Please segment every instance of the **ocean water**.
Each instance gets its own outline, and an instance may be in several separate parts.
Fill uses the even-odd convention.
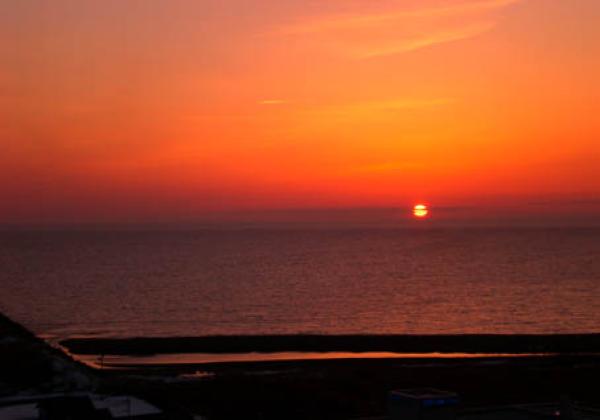
[[[600,229],[417,229],[413,230],[269,230],[141,232],[122,231],[104,232],[0,232],[0,310],[44,336],[51,338],[94,336],[171,336],[216,334],[307,333],[413,333],[417,334],[462,333],[545,333],[600,332]]]

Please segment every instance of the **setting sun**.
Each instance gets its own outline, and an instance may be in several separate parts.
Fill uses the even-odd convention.
[[[429,212],[429,210],[427,206],[423,204],[418,204],[413,207],[413,215],[417,218],[424,218],[428,216]]]

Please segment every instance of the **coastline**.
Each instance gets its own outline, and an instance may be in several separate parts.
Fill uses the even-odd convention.
[[[349,352],[356,353],[379,352],[418,354],[434,353],[495,354],[580,354],[600,353],[600,334],[572,334],[538,335],[526,334],[504,335],[496,334],[440,335],[297,335],[233,335],[194,337],[146,337],[124,338],[75,338],[63,340],[58,343],[72,354],[81,355],[103,354],[108,355],[144,355],[186,353],[225,354],[300,352]]]
[[[447,359],[417,358],[398,359],[388,358],[366,359],[291,360],[242,362],[121,366],[114,369],[84,369],[101,379],[102,387],[109,391],[141,396],[164,407],[170,407],[215,419],[224,419],[240,417],[255,419],[275,419],[284,417],[292,419],[332,419],[383,415],[386,409],[385,397],[390,390],[400,388],[433,387],[457,392],[461,397],[463,407],[468,408],[489,404],[556,401],[563,395],[568,394],[577,400],[592,403],[600,402],[595,387],[590,387],[600,374],[600,356],[564,355],[533,357],[522,354],[511,358],[451,358]],[[47,353],[67,361],[71,358],[0,314],[0,326],[6,325],[13,326],[25,347],[33,346],[33,356],[45,359]],[[19,353],[22,362],[13,366],[14,375],[30,374],[37,365],[31,365],[31,353]],[[248,348],[253,341],[243,341],[239,348]],[[583,347],[586,341],[584,336],[576,340]],[[175,341],[182,347],[186,338],[179,338]],[[34,382],[42,379],[37,374],[29,378]],[[595,336],[587,338],[593,343]],[[0,354],[4,362],[6,354]]]

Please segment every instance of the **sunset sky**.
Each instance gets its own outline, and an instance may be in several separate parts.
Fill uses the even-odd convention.
[[[592,0],[92,0],[0,1],[0,223],[191,222],[234,220],[323,220],[345,214],[349,220],[392,220],[410,217],[414,203],[427,203],[431,208],[430,220],[491,220],[502,217],[529,220],[588,221],[600,217],[600,1]]]

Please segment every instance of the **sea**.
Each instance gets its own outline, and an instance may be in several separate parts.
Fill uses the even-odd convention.
[[[44,338],[231,335],[244,334],[346,334],[581,333],[600,332],[600,229],[572,228],[468,228],[426,229],[295,229],[133,230],[5,231],[0,233],[0,310]]]

